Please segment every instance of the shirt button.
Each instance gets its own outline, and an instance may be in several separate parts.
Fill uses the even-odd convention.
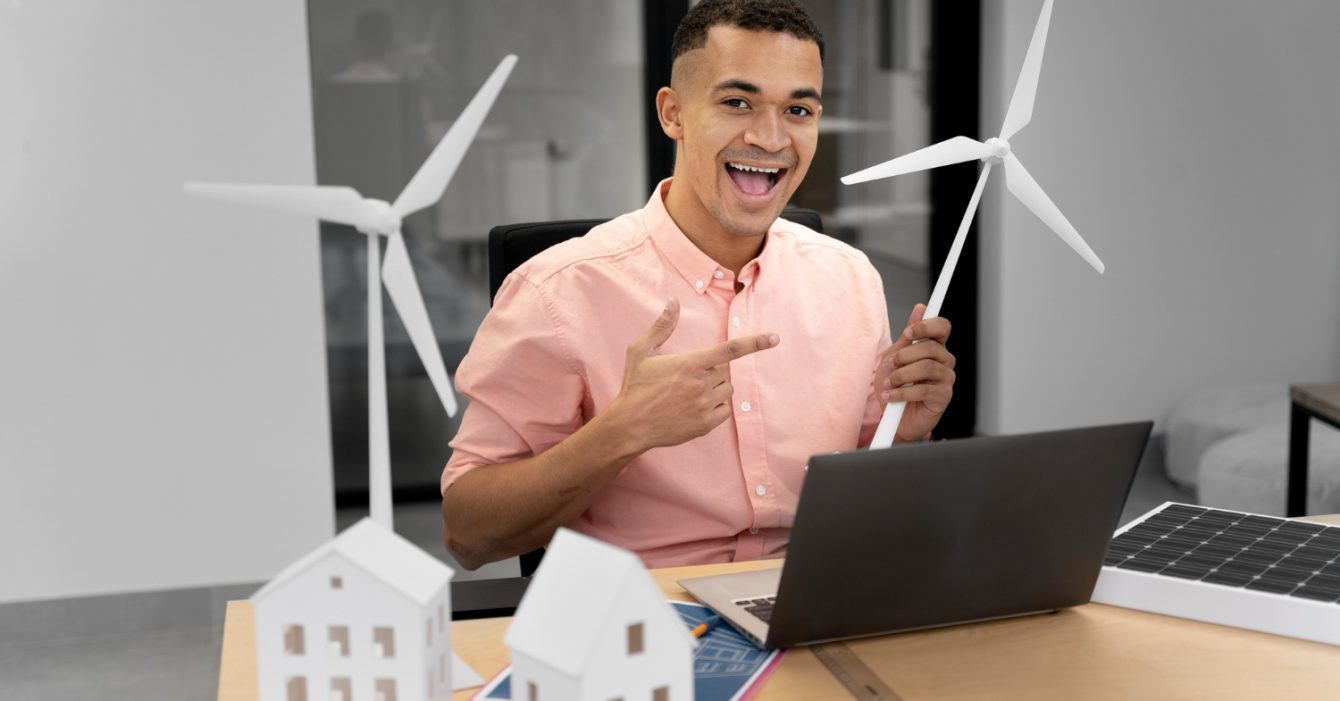
[[[700,290],[704,288],[705,284],[702,280],[697,280],[695,283],[695,288]]]
[[[762,485],[758,485],[755,489],[755,493],[760,496],[765,495],[767,491],[766,487]]]
[[[739,327],[742,322],[740,316],[733,316],[731,322],[732,326]]]
[[[748,530],[751,535],[755,535],[757,534],[759,529],[756,527],[750,527]]]
[[[745,401],[741,403],[740,407],[743,412],[749,412],[751,409],[751,405],[749,401]]]
[[[720,270],[716,270],[713,274],[714,278],[719,280],[724,278],[724,271]]]

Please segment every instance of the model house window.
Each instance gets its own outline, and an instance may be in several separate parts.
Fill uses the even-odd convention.
[[[440,681],[444,683],[446,682],[446,677],[449,663],[445,654],[441,654],[439,662],[439,671]]]
[[[432,669],[428,669],[426,678],[427,682],[427,695],[429,699],[432,699],[435,695],[434,677]]]
[[[375,683],[375,701],[396,701],[396,687],[395,680],[391,679],[377,679]]]
[[[662,686],[653,690],[652,701],[669,701],[669,686]]]
[[[346,677],[332,677],[331,682],[331,688],[330,701],[352,701],[352,687],[350,678]]]
[[[393,658],[395,655],[395,649],[393,631],[392,627],[375,627],[373,630],[373,656],[379,658]]]
[[[301,676],[287,678],[286,685],[286,701],[307,701],[306,678]]]
[[[538,701],[538,688],[535,682],[528,682],[528,701]]]
[[[329,655],[333,657],[348,657],[350,653],[349,650],[349,630],[347,626],[329,626],[328,631],[328,647]]]
[[[337,590],[342,589],[342,577],[338,576],[332,576],[329,581],[331,589],[335,589]]]
[[[304,636],[303,626],[295,624],[283,626],[283,647],[286,654],[291,655],[305,655]]]
[[[643,628],[643,623],[636,623],[627,626],[627,646],[629,655],[640,654],[644,651]]]

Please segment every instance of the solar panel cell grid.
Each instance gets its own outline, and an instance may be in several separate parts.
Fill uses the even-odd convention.
[[[1112,539],[1104,564],[1118,568],[1262,592],[1289,595],[1320,602],[1340,602],[1340,528],[1268,517],[1173,504],[1154,514]]]

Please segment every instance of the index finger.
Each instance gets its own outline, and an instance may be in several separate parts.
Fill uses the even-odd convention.
[[[944,343],[948,338],[951,332],[951,323],[943,317],[934,317],[909,324],[902,335],[902,340],[917,341],[927,339],[934,340]]]
[[[901,332],[894,336],[892,346],[885,352],[890,356],[896,351],[911,344],[915,339],[909,336],[908,332],[912,327],[922,321],[926,309],[926,305],[921,303],[916,303],[908,317],[907,323]]]
[[[775,334],[758,334],[729,340],[713,346],[693,351],[689,351],[684,354],[692,363],[702,368],[708,368],[735,360],[750,354],[774,347],[779,344],[779,337]]]

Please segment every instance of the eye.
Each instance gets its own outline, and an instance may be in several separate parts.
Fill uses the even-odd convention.
[[[729,98],[723,101],[723,104],[734,109],[747,109],[749,105],[743,98]]]
[[[805,117],[811,116],[813,113],[811,109],[803,105],[794,105],[788,108],[788,113],[794,116]]]

